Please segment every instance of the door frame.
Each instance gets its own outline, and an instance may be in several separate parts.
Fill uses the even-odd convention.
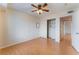
[[[68,15],[70,16],[66,16],[60,17],[60,42],[62,40],[61,29],[61,21],[63,20],[63,22],[66,21],[62,19],[66,18],[71,18],[70,22],[71,20],[72,22],[72,15]],[[72,23],[71,26],[72,28]],[[64,32],[64,29],[63,30]]]

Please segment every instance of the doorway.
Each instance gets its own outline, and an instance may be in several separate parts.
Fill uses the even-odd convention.
[[[72,16],[64,16],[66,17],[61,17],[60,20],[60,43],[62,40],[66,41],[71,42],[71,28],[72,20]]]
[[[50,38],[55,40],[55,20],[57,19],[50,19],[48,20],[47,21],[47,38]]]

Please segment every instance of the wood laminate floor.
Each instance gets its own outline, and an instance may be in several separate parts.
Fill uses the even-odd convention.
[[[9,47],[5,48],[0,50],[0,54],[3,55],[77,55],[78,54],[74,48],[72,48],[70,41],[68,38],[69,37],[66,38],[59,43],[61,44],[59,44],[55,42],[53,41],[55,40],[49,39],[40,38],[32,40],[19,44]]]

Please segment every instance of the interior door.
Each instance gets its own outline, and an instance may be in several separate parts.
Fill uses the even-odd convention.
[[[52,19],[48,21],[48,34],[49,32],[48,36],[49,38],[54,39],[55,39],[55,19]]]

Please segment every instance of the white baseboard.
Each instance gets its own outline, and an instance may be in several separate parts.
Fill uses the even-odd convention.
[[[73,44],[72,47],[78,54],[79,52],[79,51]]]
[[[11,43],[5,45],[0,47],[0,49],[1,49],[12,46],[18,44],[29,41],[35,39],[35,38],[32,39],[20,41],[15,42]]]
[[[34,38],[27,40],[26,39],[22,41],[12,42],[14,43],[9,43],[5,45],[0,47],[0,49],[1,49],[12,46],[18,44],[29,41],[35,39],[39,39],[39,38],[46,39],[48,38],[42,37],[38,37],[36,38]],[[57,41],[54,42],[59,43]]]

